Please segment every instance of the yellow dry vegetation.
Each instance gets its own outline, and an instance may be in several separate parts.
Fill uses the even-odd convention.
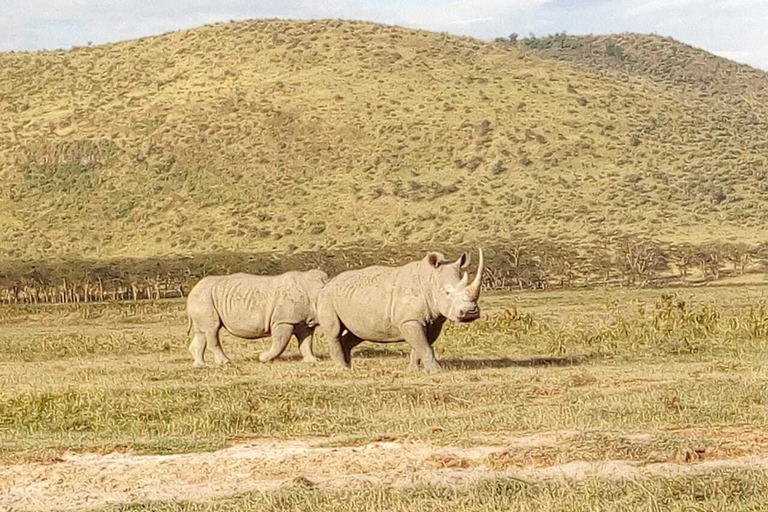
[[[0,53],[0,259],[18,259],[152,257],[252,251],[331,251],[388,244],[502,244],[523,234],[581,241],[612,231],[651,235],[663,241],[761,240],[768,217],[768,75],[660,37],[625,35],[605,39],[564,37],[512,45],[361,22],[263,20],[226,23],[109,45],[51,52]]]

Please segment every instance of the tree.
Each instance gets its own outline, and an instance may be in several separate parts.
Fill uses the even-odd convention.
[[[668,266],[666,254],[659,243],[651,240],[646,240],[629,236],[624,236],[617,240],[616,250],[619,257],[619,268],[627,279],[627,284],[630,285],[639,280],[646,281],[654,272],[666,269]]]
[[[529,250],[530,246],[530,242],[527,238],[520,236],[503,251],[504,260],[509,266],[511,275],[516,281],[520,290],[524,289],[524,282],[529,280],[530,268]]]
[[[717,244],[712,243],[701,246],[697,252],[696,259],[697,264],[700,266],[702,273],[706,276],[711,276],[716,280],[720,278],[720,270],[723,257],[722,248]]]
[[[672,246],[670,250],[670,256],[672,261],[680,272],[680,276],[684,278],[688,276],[688,268],[696,263],[697,251],[696,247],[689,243],[680,243]]]
[[[732,263],[734,270],[739,270],[739,274],[743,276],[746,267],[749,263],[752,255],[756,249],[743,242],[733,243],[725,244],[722,251],[726,259]]]

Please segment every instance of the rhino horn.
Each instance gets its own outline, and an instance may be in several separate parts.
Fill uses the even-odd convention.
[[[468,295],[471,300],[476,302],[479,299],[481,286],[484,269],[484,258],[482,248],[479,251],[479,260],[477,272],[474,279],[467,289]]]
[[[468,273],[464,272],[460,282],[458,286],[459,289],[462,289],[466,287],[469,281]]]

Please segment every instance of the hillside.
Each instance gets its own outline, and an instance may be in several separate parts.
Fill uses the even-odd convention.
[[[150,258],[233,252],[337,251],[349,247],[389,245],[427,246],[431,244],[500,245],[524,235],[581,241],[612,231],[645,234],[663,241],[764,240],[768,210],[768,75],[667,39],[650,36],[620,35],[621,59],[599,38],[566,38],[574,48],[533,48],[528,44],[502,44],[367,23],[332,21],[301,22],[271,20],[220,24],[117,44],[64,51],[0,54],[0,259],[9,262],[58,259]]]

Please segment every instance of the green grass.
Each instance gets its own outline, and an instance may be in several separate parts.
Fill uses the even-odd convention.
[[[142,304],[143,323],[130,322],[123,305],[97,306],[98,315],[63,315],[69,307],[21,308],[30,311],[30,322],[6,327],[0,342],[0,424],[3,458],[32,458],[61,449],[112,449],[126,446],[142,452],[171,452],[218,448],[234,438],[324,436],[331,440],[372,439],[384,435],[458,444],[509,433],[567,430],[617,432],[645,431],[659,434],[658,443],[676,441],[660,434],[671,429],[716,429],[747,425],[758,430],[768,427],[768,393],[766,368],[768,319],[754,298],[759,288],[690,291],[684,306],[678,298],[658,292],[641,292],[629,304],[621,299],[632,292],[518,294],[519,310],[494,308],[513,305],[513,296],[488,296],[489,314],[470,326],[450,326],[436,346],[446,371],[434,375],[407,372],[407,346],[364,344],[356,352],[353,371],[339,371],[327,359],[322,337],[316,345],[324,361],[308,366],[292,355],[273,364],[258,364],[257,355],[269,341],[248,342],[225,336],[224,344],[235,365],[192,370],[181,302]]]
[[[462,510],[467,512],[514,511],[590,512],[598,510],[607,512],[706,511],[762,511],[768,498],[768,475],[760,471],[738,470],[734,471],[714,471],[706,475],[646,478],[614,481],[590,479],[583,481],[528,482],[514,479],[492,479],[461,487],[421,487],[401,489],[367,487],[352,490],[326,491],[298,488],[265,493],[255,493],[207,503],[161,503],[115,506],[100,510],[107,512],[227,512],[267,511],[271,512],[368,511],[416,512],[425,510],[444,511]]]

